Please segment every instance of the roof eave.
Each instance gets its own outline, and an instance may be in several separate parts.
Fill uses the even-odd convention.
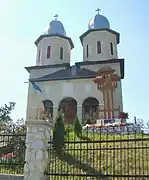
[[[70,44],[72,50],[74,47],[74,45],[70,37],[59,35],[55,35],[57,34],[53,35],[43,35],[39,36],[37,40],[35,42],[36,47],[38,44],[43,38],[56,36],[57,37],[63,38],[68,40]]]
[[[92,29],[88,30],[80,36],[80,40],[82,45],[83,45],[83,41],[84,37],[85,37],[91,32],[97,31],[101,31],[105,30],[110,32],[116,35],[117,40],[117,44],[121,43],[120,42],[120,34],[117,32],[111,29],[103,28],[105,29]]]

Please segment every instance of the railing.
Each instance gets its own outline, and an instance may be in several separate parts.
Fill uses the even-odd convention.
[[[58,155],[52,148],[52,141],[49,142],[50,148],[48,149],[49,155],[49,165],[46,171],[46,174],[55,179],[80,179],[108,179],[112,180],[121,179],[136,179],[140,180],[149,179],[149,135],[145,135],[142,133],[130,133],[130,132],[123,134],[123,130],[119,131],[122,132],[117,134],[110,133],[107,127],[107,133],[101,129],[95,132],[93,128],[92,131],[88,129],[83,134],[78,137],[72,132],[68,133],[65,145],[65,150]],[[114,126],[112,132],[116,132],[114,130]]]
[[[17,134],[13,132],[9,133],[4,133],[0,135],[0,173],[5,174],[23,174],[23,170],[25,162],[25,141],[26,135],[25,133],[21,134]]]

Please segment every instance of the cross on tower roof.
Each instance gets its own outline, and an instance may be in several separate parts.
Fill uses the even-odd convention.
[[[98,15],[100,10],[101,12],[101,9],[97,8],[97,10],[96,10],[98,13]]]
[[[58,20],[56,19],[60,16],[56,14],[54,17],[55,17],[55,20]]]

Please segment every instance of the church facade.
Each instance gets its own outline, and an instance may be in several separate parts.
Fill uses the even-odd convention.
[[[44,116],[46,114],[49,120],[54,121],[59,111],[63,114],[65,123],[72,124],[77,115],[79,119],[82,122],[89,118],[94,123],[96,123],[97,119],[103,118],[107,119],[112,118],[116,118],[121,111],[123,111],[122,90],[121,81],[124,77],[124,59],[119,59],[118,56],[117,46],[120,41],[120,37],[119,33],[111,29],[108,19],[102,15],[98,12],[89,22],[87,31],[80,36],[80,40],[83,50],[83,61],[75,63],[72,67],[70,64],[71,58],[70,60],[71,51],[74,47],[71,37],[67,37],[63,24],[58,20],[56,15],[54,20],[51,21],[46,32],[39,37],[35,42],[37,50],[36,66],[26,67],[25,68],[29,73],[29,82],[27,106],[27,112],[26,119]],[[104,90],[104,91],[99,88],[100,84],[95,84],[95,78],[99,77],[102,71],[104,80],[110,76],[105,74],[113,72],[119,77],[119,82],[113,82],[117,84],[116,88],[110,91]]]

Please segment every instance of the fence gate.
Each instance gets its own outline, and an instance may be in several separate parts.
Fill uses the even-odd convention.
[[[149,179],[149,135],[145,135],[142,133],[131,130],[126,132],[126,127],[110,127],[108,128],[88,129],[82,133],[79,137],[72,132],[68,133],[66,140],[65,146],[65,150],[59,155],[56,154],[52,148],[52,141],[49,142],[50,146],[48,150],[49,154],[49,164],[47,169],[46,174],[50,176],[50,180],[68,180],[66,179],[75,180],[88,180],[94,179],[111,180],[115,180],[120,179],[125,180],[129,179],[130,180],[145,180]]]

